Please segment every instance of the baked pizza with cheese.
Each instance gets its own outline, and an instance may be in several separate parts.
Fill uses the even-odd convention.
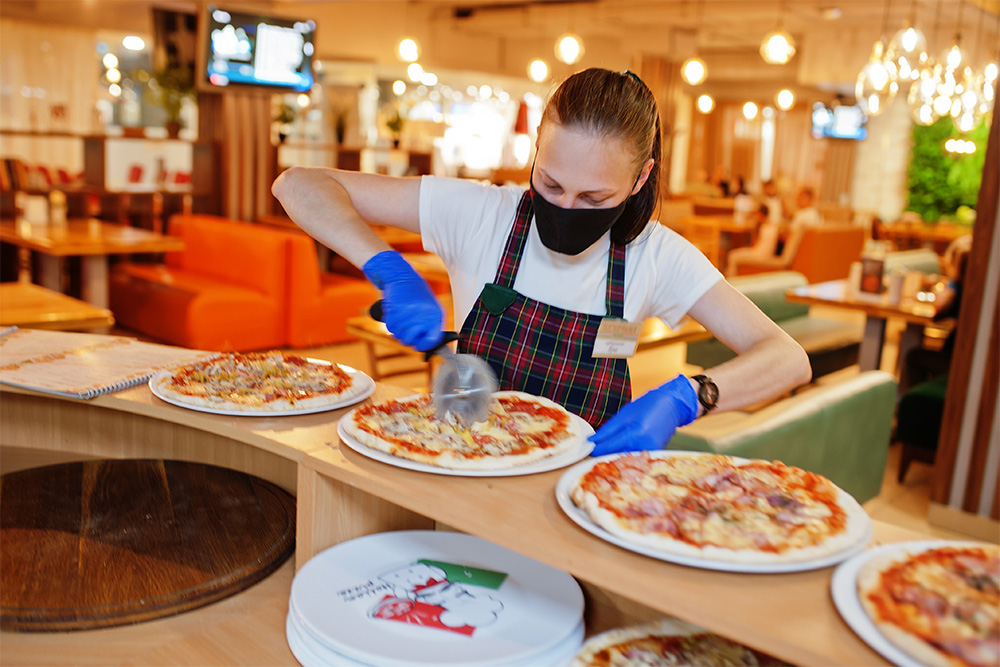
[[[769,655],[675,619],[670,619],[642,625],[612,630],[593,637],[586,642],[571,662],[569,667],[704,667],[785,666],[789,664]]]
[[[247,412],[264,413],[300,412],[340,405],[363,393],[366,387],[357,380],[366,377],[356,372],[350,373],[339,365],[275,351],[246,353],[231,352],[154,375],[150,382],[151,391],[170,402],[212,411],[231,413]]]
[[[957,543],[936,548],[891,550],[864,563],[858,572],[857,591],[862,606],[871,621],[888,641],[923,665],[946,667],[965,666],[980,667],[1000,665],[1000,546]]]
[[[548,399],[516,391],[501,391],[493,394],[486,420],[466,425],[451,417],[438,414],[430,396],[419,395],[367,404],[345,415],[340,424],[347,436],[363,446],[400,458],[437,467],[459,470],[501,470],[521,466],[563,453],[578,445],[584,436],[580,421],[559,405]]]
[[[707,453],[656,451],[619,455],[598,459],[574,481],[569,490],[570,500],[596,525],[624,541],[669,555],[732,563],[781,564],[825,558],[857,546],[867,536],[871,520],[853,498],[824,477],[777,461],[749,460]]]

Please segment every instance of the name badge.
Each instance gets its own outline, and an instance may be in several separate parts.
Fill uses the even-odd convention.
[[[628,358],[634,355],[642,327],[642,322],[632,323],[622,319],[604,318],[600,324],[593,348],[592,357],[597,358]]]

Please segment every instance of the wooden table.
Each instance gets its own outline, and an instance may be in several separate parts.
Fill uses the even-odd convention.
[[[879,236],[883,236],[892,242],[896,250],[904,250],[925,247],[932,247],[939,255],[943,254],[949,244],[959,237],[972,234],[972,227],[943,222],[935,224],[897,222],[883,225],[879,229]]]
[[[35,284],[23,282],[0,283],[0,327],[17,326],[27,328],[74,330],[109,327],[113,325],[114,319],[110,310],[96,307],[85,302]]]
[[[679,222],[684,236],[710,259],[716,267],[725,268],[728,251],[753,244],[756,228],[752,225],[737,221],[731,213],[683,216]]]
[[[859,353],[859,366],[862,371],[876,370],[880,367],[885,338],[887,319],[898,318],[905,321],[906,327],[899,341],[897,363],[897,376],[908,352],[921,344],[925,327],[931,326],[949,328],[954,326],[954,319],[934,319],[933,307],[911,300],[904,300],[899,304],[891,304],[885,294],[878,296],[849,292],[846,280],[837,280],[794,288],[786,293],[786,299],[791,302],[815,306],[835,307],[863,312],[866,318],[863,337]]]
[[[26,274],[30,282],[30,255],[27,251],[39,252],[42,271],[42,284],[57,291],[61,291],[63,274],[62,257],[80,256],[82,260],[82,291],[84,300],[100,308],[107,308],[109,302],[108,291],[108,255],[115,254],[171,252],[183,250],[184,245],[181,239],[146,230],[104,222],[96,219],[73,219],[64,224],[36,223],[8,220],[0,221],[0,241],[17,246],[20,250],[20,270],[23,281]]]
[[[427,474],[377,462],[341,445],[336,423],[349,409],[290,417],[234,417],[208,414],[171,406],[152,396],[146,384],[84,402],[1,385],[4,406],[0,445],[52,449],[99,457],[169,458],[222,465],[262,477],[297,493],[296,567],[300,567],[313,555],[344,540],[380,531],[430,528],[437,522],[494,542],[572,574],[586,587],[588,632],[593,633],[627,622],[672,614],[796,664],[887,665],[843,623],[830,598],[831,568],[799,573],[762,575],[719,572],[676,565],[619,548],[581,529],[560,510],[553,491],[562,471],[515,477],[476,478]],[[873,544],[930,538],[924,534],[875,521]],[[405,395],[409,390],[378,384],[373,400]],[[276,641],[284,641],[283,628],[276,628]]]

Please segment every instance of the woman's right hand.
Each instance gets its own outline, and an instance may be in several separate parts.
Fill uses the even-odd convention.
[[[423,352],[437,347],[443,339],[443,310],[426,282],[405,260],[398,252],[390,250],[377,253],[363,265],[362,270],[372,283],[383,292],[383,320],[388,330],[405,345]]]

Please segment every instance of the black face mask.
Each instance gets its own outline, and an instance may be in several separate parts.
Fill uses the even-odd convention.
[[[595,243],[612,228],[624,211],[631,196],[631,192],[617,207],[594,209],[566,209],[548,202],[535,188],[532,181],[530,185],[536,226],[542,243],[552,251],[569,255],[578,255]]]

